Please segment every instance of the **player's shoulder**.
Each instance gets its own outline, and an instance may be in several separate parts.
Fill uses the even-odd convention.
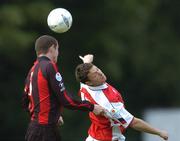
[[[40,62],[40,65],[43,72],[43,70],[49,72],[53,71],[57,72],[58,70],[56,63],[52,62],[54,61],[48,60],[44,60]]]
[[[58,69],[57,64],[52,61],[48,61],[47,63],[47,67],[50,69],[54,69],[57,73]]]
[[[54,67],[55,65],[56,67],[56,63],[52,62],[54,61],[49,60],[44,62],[46,62],[46,65]]]

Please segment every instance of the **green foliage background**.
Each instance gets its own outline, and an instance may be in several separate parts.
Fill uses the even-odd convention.
[[[180,27],[180,15],[179,8],[180,2],[177,0],[119,0],[108,1],[110,0],[75,0],[77,1],[69,0],[8,0],[1,0],[0,5],[0,57],[1,62],[0,71],[0,89],[1,93],[0,104],[0,126],[0,140],[5,141],[19,141],[23,140],[29,120],[28,116],[21,108],[21,98],[24,80],[27,73],[33,62],[36,58],[34,50],[34,42],[36,38],[43,34],[47,34],[55,36],[59,41],[60,46],[59,69],[63,76],[66,87],[77,98],[77,92],[80,85],[75,81],[74,72],[75,67],[80,61],[77,56],[91,53],[95,55],[95,59],[94,63],[101,68],[108,77],[108,81],[118,89],[122,94],[125,100],[127,109],[136,116],[141,117],[141,113],[145,108],[156,107],[180,107],[180,54],[179,56],[180,48]],[[64,141],[77,141],[84,140],[86,136],[89,124],[88,113],[84,113],[79,111],[71,111],[64,108],[64,115],[65,125],[61,127],[62,136]],[[59,7],[67,8],[71,13],[73,17],[73,24],[71,29],[67,32],[63,34],[57,34],[52,32],[47,26],[46,19],[49,12],[53,9]],[[127,141],[139,141],[140,137],[138,132],[128,129],[127,135]]]

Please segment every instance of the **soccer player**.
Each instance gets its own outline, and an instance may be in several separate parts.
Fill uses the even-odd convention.
[[[34,63],[29,72],[26,79],[24,91],[22,99],[23,107],[29,112],[30,116],[30,121],[25,138],[26,141],[61,141],[60,133],[58,129],[58,122],[63,123],[63,120],[61,116],[61,111],[63,107],[70,109],[76,110],[89,111],[93,112],[95,115],[103,113],[104,109],[101,106],[92,104],[87,101],[77,101],[73,99],[67,92],[65,88],[61,74],[60,74],[56,64],[57,62],[59,51],[59,46],[58,42],[54,37],[47,35],[43,35],[38,38],[35,43],[35,50],[37,55],[37,59]]]
[[[98,104],[105,108],[106,112],[104,116],[100,115],[96,115],[90,111],[89,116],[91,121],[91,125],[88,132],[89,136],[87,137],[86,141],[124,141],[125,139],[124,135],[123,134],[127,127],[130,127],[136,130],[146,132],[148,133],[157,135],[166,140],[168,139],[168,135],[167,132],[153,127],[149,124],[141,119],[138,118],[134,116],[125,109],[124,102],[122,97],[120,93],[112,86],[106,82],[106,77],[102,71],[99,68],[92,64],[93,59],[93,55],[88,54],[83,57],[80,56],[84,63],[77,66],[75,72],[76,78],[80,83],[80,93],[82,100],[87,100],[91,102],[93,104]]]

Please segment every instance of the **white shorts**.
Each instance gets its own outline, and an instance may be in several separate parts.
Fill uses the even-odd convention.
[[[92,137],[89,135],[86,139],[86,141],[99,141],[101,140],[97,140]]]
[[[97,140],[92,137],[89,135],[86,139],[85,141],[100,141],[102,140]],[[114,141],[125,141],[125,138],[119,138],[121,139],[111,140]]]

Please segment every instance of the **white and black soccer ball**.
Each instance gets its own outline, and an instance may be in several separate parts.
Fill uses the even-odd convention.
[[[47,23],[50,29],[55,32],[58,33],[63,33],[67,31],[71,28],[73,19],[72,20],[72,16],[71,13],[67,10],[63,8],[55,8],[57,9],[53,9],[52,12],[51,10],[47,18]]]

